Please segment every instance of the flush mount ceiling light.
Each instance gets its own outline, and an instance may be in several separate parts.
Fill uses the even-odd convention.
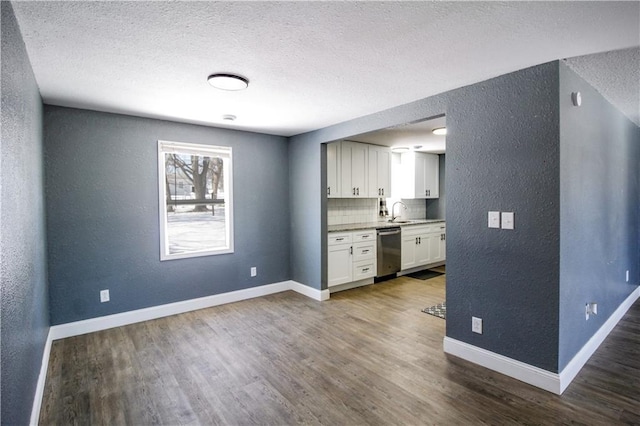
[[[212,86],[220,90],[235,91],[243,90],[247,88],[249,83],[249,80],[245,78],[238,75],[230,74],[211,74],[207,79],[208,83]]]
[[[409,150],[409,148],[407,147],[395,147],[391,148],[392,152],[399,153],[408,152]]]
[[[432,133],[436,135],[446,135],[447,133],[447,131],[446,127],[439,127],[441,128],[436,128],[432,130]]]
[[[230,114],[226,114],[222,116],[222,119],[225,121],[232,121],[236,120],[237,117],[234,115]]]

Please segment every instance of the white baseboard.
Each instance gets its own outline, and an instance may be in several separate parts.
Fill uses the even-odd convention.
[[[445,336],[443,346],[446,353],[450,354],[506,375],[524,382],[554,393],[560,394],[560,380],[559,375],[548,371],[507,357],[460,341]]]
[[[50,356],[51,346],[53,341],[51,331],[49,330],[43,352],[41,366],[36,388],[29,425],[32,426],[38,426],[39,418],[41,408],[44,391]]]
[[[628,310],[640,297],[640,286],[625,299],[625,300],[572,359],[559,374],[560,380],[560,393],[562,393],[574,379],[589,359],[602,343],[609,334],[622,318]]]
[[[328,290],[318,290],[290,280],[271,284],[193,299],[126,312],[79,321],[52,326],[50,332],[52,340],[60,339],[150,320],[201,309],[240,301],[285,291],[292,290],[311,298],[321,301],[329,298]]]
[[[323,290],[319,290],[297,282],[295,281],[289,281],[290,285],[290,289],[296,292],[313,299],[320,301],[324,301],[330,299],[330,293],[328,289]]]
[[[506,375],[529,384],[559,395],[563,393],[589,359],[636,300],[640,299],[640,287],[630,294],[625,300],[560,373],[554,373],[463,342],[447,337],[443,339],[444,352],[450,354]]]

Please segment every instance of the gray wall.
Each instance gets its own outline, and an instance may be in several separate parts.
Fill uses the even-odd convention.
[[[439,154],[439,197],[436,199],[426,199],[426,219],[445,219],[446,205],[446,187],[445,183],[446,160],[446,154]]]
[[[322,191],[322,179],[326,180],[326,176],[321,178],[321,145],[302,141],[298,142],[289,141],[289,179],[290,201],[289,208],[291,220],[290,228],[291,236],[291,279],[317,289],[326,288],[326,282],[321,285],[325,273],[322,266],[326,261],[322,256],[322,237],[326,232],[326,220],[321,221],[321,212],[326,212],[326,196],[323,201],[319,195]],[[325,166],[322,170],[326,170],[326,158]]]
[[[288,146],[286,138],[266,135],[45,105],[44,117],[47,218],[51,320],[54,325],[278,282],[290,279],[289,240]],[[233,150],[235,253],[160,262],[159,255],[157,143],[158,139],[184,142],[231,146]],[[99,290],[109,288],[112,302],[99,303]],[[250,278],[251,266],[258,266],[258,277]]]
[[[321,164],[321,150],[307,147],[366,132],[446,114],[448,127],[445,181],[447,192],[447,302],[448,306],[447,335],[460,340],[551,371],[557,371],[558,342],[559,162],[558,63],[554,62],[531,68],[292,138],[290,153],[290,163]],[[292,215],[303,216],[305,211],[320,211],[324,195],[319,175],[312,170],[303,170],[290,181],[295,193],[305,193],[305,200],[292,199]],[[487,230],[487,210],[515,211],[516,231]],[[320,218],[322,235],[317,236],[317,217],[309,218],[305,225],[314,230],[315,253],[322,249],[326,217],[324,210]],[[321,256],[292,258],[292,268],[320,269]],[[471,315],[483,317],[485,330],[482,336],[471,333]],[[304,144],[306,148],[295,151],[295,144]],[[302,246],[293,241],[292,251]]]
[[[2,127],[0,175],[1,195],[0,273],[1,281],[1,424],[28,424],[49,327],[47,289],[42,137],[42,102],[10,2],[2,1],[1,6],[2,45],[1,90],[2,94],[1,121]]]
[[[565,65],[560,65],[560,160],[560,213],[561,217],[560,238],[560,353],[559,364],[561,370],[603,324],[623,301],[639,284],[640,250],[638,246],[640,193],[639,173],[640,157],[640,129],[604,99],[597,91]],[[586,302],[598,302],[598,315],[585,320],[584,312]],[[570,93],[580,91],[584,100],[580,108],[572,106]],[[625,270],[630,270],[630,283],[625,282]]]

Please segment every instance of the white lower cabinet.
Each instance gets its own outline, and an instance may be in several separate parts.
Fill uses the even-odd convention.
[[[333,233],[329,233],[328,242],[328,268],[327,279],[329,287],[335,286],[374,277],[376,276],[376,266],[377,262],[376,253],[376,230],[361,231]]]
[[[401,270],[406,270],[421,266],[444,261],[445,259],[445,229],[444,224],[435,224],[437,225],[415,226],[402,226],[402,233],[401,260]]]

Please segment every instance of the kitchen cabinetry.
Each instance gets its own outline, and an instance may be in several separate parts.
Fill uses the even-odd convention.
[[[371,198],[391,197],[391,153],[389,148],[372,145],[368,145],[368,196]]]
[[[400,166],[394,171],[394,177],[400,179],[400,184],[396,186],[401,189],[400,197],[409,199],[430,198],[439,198],[439,160],[438,155],[418,152],[408,152],[401,154]]]
[[[327,144],[327,198],[378,198],[391,196],[391,153],[390,148],[348,141],[341,141]]]
[[[364,231],[333,233],[329,233],[328,242],[328,271],[327,276],[328,286],[330,287],[375,277],[376,273],[376,234],[375,230],[364,230]]]
[[[446,236],[444,223],[435,225],[421,226],[410,226],[402,227],[401,267],[401,271],[439,262],[445,261],[445,242]]]
[[[340,176],[341,182],[340,189],[342,197],[357,198],[368,198],[367,176],[368,166],[368,150],[367,145],[359,143],[346,141],[342,141],[340,152]]]
[[[340,143],[331,143],[327,145],[327,198],[338,198],[341,196],[340,185]]]

